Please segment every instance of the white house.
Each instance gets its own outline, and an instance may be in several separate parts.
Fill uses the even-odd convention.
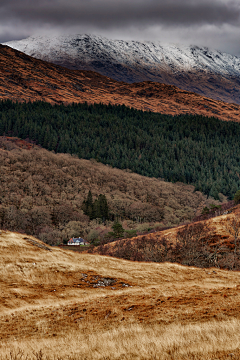
[[[89,243],[85,240],[84,239],[79,237],[80,238],[72,238],[69,240],[67,244],[70,245],[88,245]]]

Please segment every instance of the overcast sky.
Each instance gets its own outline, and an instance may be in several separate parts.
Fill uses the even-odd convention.
[[[0,42],[25,38],[32,35],[53,34],[81,34],[88,33],[105,36],[112,39],[136,40],[143,41],[147,40],[184,44],[202,45],[228,52],[240,56],[240,0],[39,0],[0,0]]]

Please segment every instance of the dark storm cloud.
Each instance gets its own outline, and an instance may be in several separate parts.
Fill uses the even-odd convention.
[[[25,38],[32,35],[46,34],[62,34],[91,33],[112,38],[144,41],[145,40],[183,43],[187,45],[204,45],[240,55],[240,0],[39,0],[0,0],[0,42]]]
[[[4,17],[0,16],[1,21],[6,21],[6,17],[10,19],[17,19],[23,22],[34,22],[56,26],[62,26],[82,24],[92,25],[105,28],[115,26],[138,25],[145,25],[164,24],[169,26],[183,25],[197,25],[209,23],[219,25],[226,23],[235,24],[239,24],[240,11],[240,7],[237,2],[233,1],[215,0],[208,1],[204,0],[137,0],[77,0],[45,0],[37,2],[36,0],[10,0],[12,1],[1,0],[0,12]]]

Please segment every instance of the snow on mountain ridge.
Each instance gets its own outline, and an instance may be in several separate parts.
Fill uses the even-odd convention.
[[[240,58],[217,50],[211,50],[206,47],[166,44],[159,42],[147,42],[116,40],[111,40],[98,35],[79,35],[56,36],[50,37],[46,36],[30,37],[24,40],[7,42],[3,44],[11,47],[33,57],[75,70],[91,70],[119,81],[131,83],[146,81],[150,81],[174,85],[184,90],[191,91],[214,99],[232,103],[240,103]]]
[[[178,46],[173,44],[163,45],[159,42],[152,42],[148,41],[144,43],[136,41],[110,40],[101,36],[91,35],[66,35],[68,36],[49,37],[45,36],[31,37],[18,41],[11,41],[4,44],[23,52],[31,56],[43,59],[51,57],[51,61],[58,60],[59,56],[76,57],[81,61],[89,62],[106,56],[110,58],[112,62],[127,65],[138,64],[136,65],[160,66],[171,71],[171,66],[176,71],[202,70],[222,74],[227,74],[235,76],[240,74],[240,58],[229,54],[223,53],[217,50],[210,50],[206,47],[190,46]]]

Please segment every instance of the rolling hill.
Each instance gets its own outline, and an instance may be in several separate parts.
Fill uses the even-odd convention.
[[[90,189],[94,199],[100,194],[106,194],[110,213],[120,220],[125,221],[124,226],[128,229],[151,229],[154,225],[167,226],[190,220],[197,214],[201,212],[202,208],[212,202],[219,203],[199,192],[195,191],[193,186],[180,183],[174,184],[154,178],[150,178],[101,164],[93,160],[84,160],[68,154],[55,154],[28,142],[15,138],[0,137],[0,164],[1,168],[0,179],[1,183],[0,194],[0,227],[10,230],[20,231],[37,236],[46,242],[53,244],[59,243],[74,236],[88,236],[95,228],[96,238],[102,230],[104,236],[111,228],[111,222],[105,227],[96,221],[92,221],[89,225],[89,218],[83,214],[81,207],[84,199],[85,200]]]
[[[94,71],[117,80],[132,83],[147,81],[157,82],[174,85],[181,89],[194,92],[207,97],[231,103],[239,103],[240,93],[240,58],[220,51],[209,49],[205,47],[165,44],[161,42],[146,42],[132,41],[112,40],[99,36],[85,34],[81,35],[56,36],[45,36],[31,37],[18,41],[12,41],[5,44],[34,57],[73,69]]]
[[[227,122],[214,118],[185,114],[177,116],[141,111],[122,106],[95,104],[52,105],[46,102],[18,103],[9,101],[0,101],[0,135],[16,136],[25,139],[29,139],[49,150],[58,153],[69,153],[79,158],[94,159],[99,162],[124,170],[128,169],[141,175],[194,185],[196,190],[214,198],[219,199],[220,192],[231,200],[240,186],[239,168],[240,150],[239,145],[240,124],[235,122]]]
[[[133,143],[124,119],[135,133],[136,143],[132,157],[138,165],[145,161],[143,148],[150,149],[155,135],[150,132],[149,146],[143,146],[143,140],[148,136],[146,115],[157,126],[166,122],[159,135],[178,165],[184,170],[183,155],[186,148],[199,164],[186,175],[190,177],[197,168],[208,180],[215,176],[222,188],[233,191],[239,183],[237,141],[239,124],[222,122],[215,119],[182,116],[169,119],[161,115],[139,112],[123,107],[106,107],[102,104],[123,104],[136,109],[175,115],[185,113],[216,116],[223,120],[239,121],[240,106],[210,99],[176,87],[149,81],[138,83],[120,82],[92,71],[72,70],[37,59],[0,44],[0,99],[13,101],[1,102],[0,131],[12,136],[0,136],[0,360],[153,360],[222,360],[240,357],[239,337],[240,325],[240,255],[238,238],[240,205],[235,206],[219,216],[203,221],[187,224],[207,205],[220,203],[198,191],[192,186],[139,175],[128,169],[121,170],[94,160],[79,159],[75,151],[70,151],[70,143],[87,154],[88,142],[111,153],[100,134],[107,135],[104,126],[110,129],[108,138],[118,147],[111,158],[118,162],[116,154],[124,156],[113,136],[120,133],[114,127],[119,125],[127,143]],[[173,81],[171,65],[182,67],[175,79],[185,85],[210,94],[219,86],[215,98],[238,99],[238,59],[220,53],[198,48],[181,49],[174,47],[166,49],[148,43],[148,49],[162,54],[166,60],[160,76],[168,82]],[[125,47],[128,62],[133,58],[133,64],[122,67],[109,65],[108,73],[123,74],[129,82],[141,76],[150,76],[146,53],[136,72],[136,60],[143,52],[144,44],[136,43],[108,42],[104,39],[81,37],[65,43],[65,51],[71,46],[81,57],[91,53],[90,66],[107,70],[106,59],[108,54]],[[82,210],[82,204],[90,189],[94,199],[100,194],[106,195],[112,219],[119,219],[128,231],[153,229],[152,233],[113,242],[90,249],[89,253],[78,253],[53,246],[75,236],[83,235],[91,240],[105,236],[111,229],[112,221],[89,220]],[[47,45],[45,37],[32,55],[39,56],[42,44],[49,50],[49,60],[57,43]],[[98,135],[87,137],[80,127],[81,122],[89,132],[93,127]],[[74,63],[70,50],[68,60],[65,53],[62,59],[66,67]],[[128,115],[144,126],[137,130],[128,119]],[[104,56],[94,65],[95,58],[99,56],[99,42],[102,51],[108,47]],[[101,104],[93,106],[65,105],[84,102]],[[159,231],[164,226],[177,225],[184,222],[180,227]],[[189,55],[192,61],[187,68],[182,59]],[[37,140],[52,149],[48,151],[35,144]],[[82,42],[86,46],[84,55],[78,52]],[[53,152],[60,145],[66,154]],[[13,136],[15,132],[21,132],[23,140]],[[225,63],[225,73],[216,72]],[[151,76],[155,76],[161,67],[156,67]],[[125,145],[125,152],[130,160],[130,151]],[[203,70],[204,76],[199,79],[199,68]],[[182,120],[181,131],[174,131]],[[162,151],[150,153],[151,159]],[[94,121],[103,126],[103,130],[94,125]],[[204,164],[210,164],[213,176]],[[118,54],[109,60],[120,60]],[[24,105],[35,100],[46,101]],[[55,133],[59,125],[63,133]],[[222,174],[217,170],[223,162]],[[96,155],[89,146],[88,153]],[[72,119],[79,124],[74,128]],[[36,38],[26,43],[32,45]],[[57,135],[53,142],[50,135]],[[131,56],[135,48],[136,57]],[[217,195],[220,188],[215,186]],[[223,201],[227,198],[219,194]]]
[[[134,262],[97,255],[79,254],[48,246],[31,236],[0,230],[0,298],[0,336],[1,342],[0,349],[0,359],[65,359],[69,358],[73,360],[83,358],[87,360],[120,359],[157,359],[166,360],[170,358],[182,360],[199,359],[226,359],[239,356],[239,335],[240,323],[239,312],[240,298],[239,294],[240,272],[231,272],[213,268],[207,270],[167,263],[158,264]]]
[[[240,206],[232,204],[230,208],[226,211],[219,211],[218,208],[212,218],[194,222],[189,224],[161,231],[157,231],[152,233],[131,238],[118,240],[89,250],[90,253],[112,256],[134,261],[147,261],[162,262],[167,261],[180,263],[184,265],[195,266],[202,268],[208,268],[213,266],[230,270],[240,270],[240,258],[239,237],[240,221],[239,217],[240,213]]]
[[[116,81],[110,78],[91,71],[82,71],[72,70],[30,57],[22,53],[7,46],[0,45],[0,99],[4,100],[9,99],[13,101],[36,101],[40,100],[49,102],[53,104],[58,103],[68,104],[73,102],[78,103],[87,102],[91,104],[96,103],[123,105],[145,111],[151,111],[174,115],[183,114],[196,114],[208,116],[215,116],[223,120],[239,121],[240,116],[240,106],[236,104],[231,104],[215,100],[180,89],[175,86],[167,85],[149,81],[131,84]]]

